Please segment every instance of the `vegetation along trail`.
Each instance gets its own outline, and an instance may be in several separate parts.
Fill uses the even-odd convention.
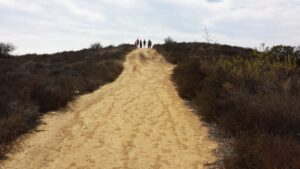
[[[93,93],[81,96],[62,113],[53,112],[43,118],[45,124],[38,127],[38,131],[28,135],[22,140],[17,152],[11,153],[5,162],[0,167],[7,169],[22,169],[26,168],[35,169],[67,169],[72,168],[133,169],[198,169],[205,168],[207,164],[214,162],[216,158],[213,152],[218,146],[216,142],[212,141],[209,137],[209,130],[185,104],[178,95],[170,78],[174,66],[166,62],[162,56],[152,49],[138,49],[127,55],[124,71],[116,81],[101,88]]]

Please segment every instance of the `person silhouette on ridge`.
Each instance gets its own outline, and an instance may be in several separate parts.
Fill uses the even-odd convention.
[[[152,41],[150,40],[148,40],[148,48],[152,48]]]
[[[135,45],[138,49],[139,45],[139,40],[138,38],[135,42]]]
[[[146,40],[143,41],[143,45],[146,49]]]
[[[140,48],[144,47],[143,46],[142,40],[139,41]]]

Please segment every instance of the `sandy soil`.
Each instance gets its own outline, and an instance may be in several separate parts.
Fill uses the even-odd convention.
[[[217,159],[212,152],[218,147],[217,143],[208,138],[209,130],[191,111],[178,96],[174,86],[170,80],[170,75],[174,66],[166,62],[154,49],[137,49],[128,55],[125,64],[125,70],[116,81],[101,88],[93,93],[80,97],[63,113],[52,112],[44,117],[45,124],[40,126],[37,132],[30,134],[24,138],[18,151],[9,155],[10,158],[3,163],[0,168],[11,169],[82,169],[94,168],[99,169],[201,169]]]

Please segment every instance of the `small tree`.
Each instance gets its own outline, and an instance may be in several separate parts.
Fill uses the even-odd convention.
[[[96,42],[96,43],[91,44],[90,49],[95,50],[97,50],[103,48],[100,42]]]
[[[261,43],[259,47],[259,51],[266,52],[268,52],[270,49],[268,46],[267,47],[265,43]]]
[[[165,44],[168,44],[175,43],[175,42],[170,36],[164,39]]]
[[[0,57],[5,57],[9,56],[11,52],[15,50],[16,48],[13,44],[7,43],[0,43]]]
[[[205,25],[202,37],[207,43],[212,43],[215,39],[215,37],[213,35],[212,36]]]

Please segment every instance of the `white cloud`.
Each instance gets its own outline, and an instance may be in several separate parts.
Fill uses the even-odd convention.
[[[74,2],[76,1],[68,0],[53,0],[56,1],[57,5],[63,5],[74,17],[78,17],[91,21],[96,22],[100,22],[104,20],[104,16],[102,15],[101,11],[94,11],[88,6],[81,6],[84,4],[79,4]]]
[[[1,19],[0,35],[1,41],[10,41],[18,46],[17,53],[36,52],[55,52],[59,50],[79,49],[85,47],[94,41],[100,41],[105,44],[115,44],[132,41],[137,37],[146,38],[151,38],[155,41],[160,42],[167,36],[173,36],[175,40],[186,41],[193,41],[197,40],[201,41],[201,35],[204,25],[207,25],[209,29],[216,37],[218,42],[243,46],[253,46],[263,41],[270,45],[282,43],[293,45],[298,45],[299,41],[297,37],[300,37],[300,24],[299,19],[300,1],[296,0],[266,0],[262,1],[256,0],[214,0],[214,2],[210,2],[211,0],[98,0],[53,0],[49,1],[39,0],[0,0],[0,21]]]
[[[8,8],[13,10],[17,10],[32,13],[36,13],[41,12],[41,8],[38,3],[35,3],[31,1],[21,0],[0,0],[0,6]]]

